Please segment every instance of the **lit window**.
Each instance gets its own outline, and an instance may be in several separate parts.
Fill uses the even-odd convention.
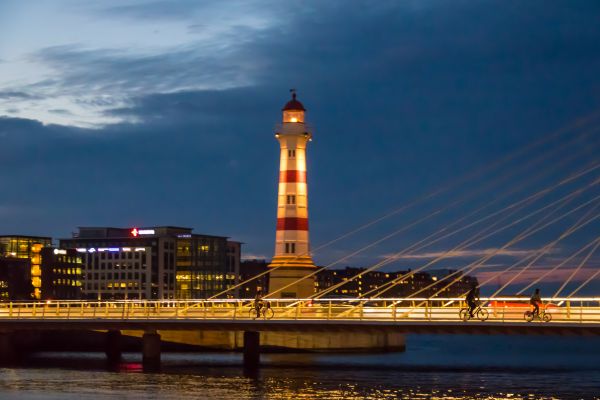
[[[292,150],[288,150],[288,157],[291,158],[295,158],[296,156],[296,154],[295,149],[290,149]]]
[[[295,252],[295,243],[286,243],[285,246],[285,252],[289,254],[294,254]]]
[[[296,196],[294,195],[287,195],[287,204],[290,205],[295,205],[296,203]]]

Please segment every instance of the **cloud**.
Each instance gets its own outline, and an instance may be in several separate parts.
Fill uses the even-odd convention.
[[[0,100],[39,100],[43,98],[43,96],[33,94],[20,91],[0,91]]]

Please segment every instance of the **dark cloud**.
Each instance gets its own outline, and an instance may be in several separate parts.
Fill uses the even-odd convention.
[[[38,85],[82,94],[110,92],[112,96],[78,100],[87,107],[105,109],[106,116],[129,121],[92,130],[43,125],[29,120],[0,118],[2,180],[11,188],[6,201],[35,209],[49,209],[46,216],[4,218],[7,228],[29,227],[59,236],[79,225],[124,225],[183,224],[204,232],[229,235],[246,242],[249,253],[271,254],[273,239],[278,156],[273,130],[290,87],[297,87],[316,131],[309,155],[312,233],[316,243],[324,242],[412,198],[527,143],[600,106],[600,30],[598,5],[577,2],[575,6],[534,2],[400,2],[355,3],[352,8],[341,2],[286,4],[287,11],[274,10],[282,18],[261,29],[242,27],[229,31],[219,46],[202,41],[158,54],[139,55],[131,52],[70,46],[48,47],[35,58],[61,72],[61,76]],[[186,18],[186,26],[203,25],[193,19],[196,2],[177,2],[168,11],[166,1],[143,5],[127,5],[107,11],[135,18]],[[561,170],[553,179],[597,158],[597,135],[585,145],[564,146],[563,156],[572,151],[582,155],[580,163]],[[437,207],[436,203],[343,245],[350,249],[381,236],[383,231]],[[383,254],[409,244],[422,231],[393,238],[387,247],[374,249],[372,254]],[[337,254],[334,249],[317,257],[322,264]],[[437,219],[425,228],[438,229],[447,220]],[[497,242],[480,244],[484,248],[499,246]],[[493,192],[479,202],[495,198]]]
[[[38,100],[43,98],[42,96],[36,95],[30,93],[19,91],[0,91],[0,100]]]

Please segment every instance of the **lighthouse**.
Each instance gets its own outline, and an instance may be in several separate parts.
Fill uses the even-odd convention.
[[[305,124],[305,109],[303,105],[296,97],[296,91],[292,89],[292,99],[286,103],[282,110],[282,123],[278,128],[275,136],[280,145],[280,161],[275,252],[270,268],[269,289],[270,293],[277,292],[272,296],[278,298],[306,298],[314,293],[314,276],[295,282],[312,273],[316,268],[310,254],[306,154],[307,145],[312,136]]]

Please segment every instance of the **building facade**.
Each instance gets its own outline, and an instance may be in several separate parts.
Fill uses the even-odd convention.
[[[418,292],[417,297],[429,297],[435,294],[440,297],[463,297],[472,286],[478,284],[477,278],[472,276],[459,274],[452,270],[440,270],[428,272],[417,272],[408,277],[403,278],[411,270],[394,272],[372,271],[364,273],[360,278],[351,279],[366,269],[360,268],[347,267],[343,269],[333,269],[320,271],[317,275],[315,286],[317,292],[322,291],[341,283],[346,282],[330,292],[324,297],[344,297],[355,298],[365,296],[371,297],[402,298]],[[447,280],[443,278],[452,274]],[[393,280],[396,284],[390,284]]]
[[[32,300],[33,296],[33,287],[31,277],[31,260],[27,258],[8,257],[0,256],[0,301]]]
[[[282,123],[275,134],[280,146],[280,171],[279,178],[275,253],[271,263],[270,290],[274,297],[291,298],[304,298],[314,294],[314,276],[307,277],[316,269],[310,251],[308,216],[308,201],[306,155],[307,144],[313,138],[305,122],[305,108],[296,98],[296,93],[292,90],[292,99],[283,107]]]
[[[33,288],[32,297],[35,299],[41,299],[42,283],[41,258],[41,250],[45,247],[52,247],[52,238],[46,237],[19,235],[2,235],[0,238],[0,256],[9,257],[13,257],[30,260],[30,277]]]
[[[158,227],[136,228],[82,227],[72,238],[60,240],[60,247],[74,249],[81,254],[83,262],[83,280],[82,293],[85,298],[96,299],[187,299],[206,298],[217,294],[231,287],[237,279],[229,272],[228,257],[228,242],[226,237],[196,234],[190,228],[167,226]],[[233,251],[233,258],[241,253]],[[235,269],[236,261],[231,264]]]
[[[266,272],[269,270],[268,264],[266,260],[259,260],[256,259],[252,260],[245,260],[241,262],[240,271],[240,282],[244,282],[239,288],[239,293],[238,298],[250,299],[255,297],[259,290],[263,295],[269,292],[269,280],[270,274]]]
[[[41,289],[42,300],[48,300],[67,299],[74,300],[82,298],[83,279],[83,264],[81,254],[74,249],[69,250],[46,247],[41,250],[41,270],[42,272]]]

